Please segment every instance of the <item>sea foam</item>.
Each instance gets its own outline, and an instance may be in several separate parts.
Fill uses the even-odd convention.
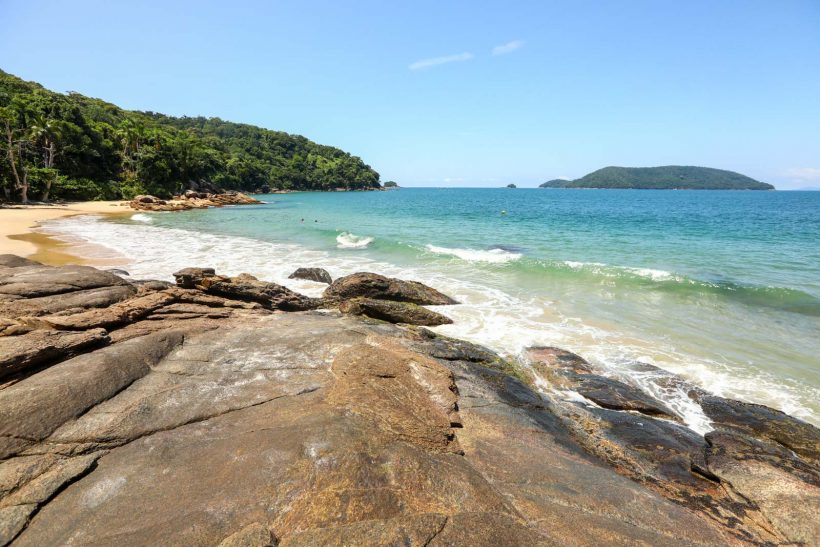
[[[364,236],[359,236],[350,232],[343,232],[336,237],[337,244],[337,248],[344,249],[360,249],[365,248],[374,241],[374,237]]]
[[[520,259],[523,255],[519,253],[497,248],[485,250],[457,248],[450,248],[431,245],[426,245],[426,249],[430,252],[437,254],[453,256],[466,261],[473,262],[504,263]]]
[[[227,236],[143,223],[123,224],[84,215],[45,223],[45,229],[107,247],[125,257],[122,264],[135,278],[172,279],[172,272],[196,264],[207,265],[226,275],[235,275],[244,272],[284,285],[310,296],[319,296],[323,289],[310,282],[288,279],[289,274],[299,265],[317,265],[325,268],[335,277],[361,271],[374,271],[388,276],[421,281],[457,299],[462,305],[444,307],[439,310],[453,319],[455,323],[433,328],[437,332],[479,343],[510,357],[522,356],[525,349],[533,345],[555,345],[578,353],[610,375],[623,375],[662,400],[679,415],[690,428],[701,433],[710,430],[709,421],[684,390],[666,389],[656,373],[635,371],[633,364],[643,362],[651,363],[717,394],[770,405],[814,423],[820,422],[817,415],[801,402],[811,400],[812,394],[797,391],[799,386],[785,385],[766,373],[701,359],[680,353],[671,345],[644,344],[602,324],[591,324],[589,320],[562,314],[559,306],[536,295],[515,292],[513,287],[494,287],[478,278],[466,277],[446,264],[422,263],[406,266],[373,260],[364,253],[328,252],[290,243],[264,241],[247,237]],[[500,249],[478,250],[432,247],[428,251],[470,260],[489,257],[489,262],[504,262],[516,259],[520,254]],[[337,243],[350,242],[362,249],[374,240],[345,232]],[[547,383],[538,386],[546,390]]]

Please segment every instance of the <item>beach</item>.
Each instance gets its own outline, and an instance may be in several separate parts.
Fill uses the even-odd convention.
[[[31,258],[45,264],[56,265],[70,263],[99,263],[76,251],[76,244],[54,237],[39,230],[42,222],[84,214],[109,215],[128,213],[130,210],[126,202],[118,201],[87,201],[64,204],[46,205],[18,205],[0,208],[0,254],[14,254]]]

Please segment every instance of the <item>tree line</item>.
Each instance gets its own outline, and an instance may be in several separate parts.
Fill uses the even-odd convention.
[[[139,194],[151,194],[166,198],[190,188],[212,187],[251,191],[260,188],[302,190],[368,189],[380,187],[379,174],[359,158],[337,148],[317,144],[304,137],[214,118],[186,117],[177,118],[151,112],[128,111],[106,102],[71,92],[64,94],[52,92],[33,82],[27,82],[0,70],[0,183],[4,201],[127,199]]]

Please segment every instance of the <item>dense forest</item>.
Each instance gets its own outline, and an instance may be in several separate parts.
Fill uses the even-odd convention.
[[[719,189],[742,190],[774,190],[772,185],[760,182],[736,172],[711,168],[690,166],[663,166],[638,168],[618,167],[606,167],[590,173],[579,179],[573,180],[556,179],[540,184],[541,188],[584,188],[659,189],[700,189],[715,190]]]
[[[214,118],[177,118],[150,112],[126,111],[112,104],[76,93],[61,94],[50,91],[35,83],[24,81],[0,70],[0,184],[4,201],[121,199],[144,193],[167,197],[189,188],[212,187],[252,191],[258,188],[306,190],[367,189],[380,187],[379,174],[359,158],[336,148],[317,144],[304,137]]]

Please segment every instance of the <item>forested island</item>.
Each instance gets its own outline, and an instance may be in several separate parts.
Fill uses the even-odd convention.
[[[715,190],[774,190],[772,185],[760,182],[741,174],[730,171],[704,167],[686,166],[671,166],[634,168],[609,166],[595,171],[575,180],[556,179],[540,184],[540,188],[587,188],[610,189],[692,189]]]
[[[54,92],[0,70],[0,199],[7,201],[125,199],[141,194],[169,197],[187,189],[216,188],[231,190],[355,190],[380,188],[379,174],[359,158],[337,148],[318,144],[302,136],[206,117],[173,117],[151,112],[129,111],[107,102],[72,92],[65,94]]]

